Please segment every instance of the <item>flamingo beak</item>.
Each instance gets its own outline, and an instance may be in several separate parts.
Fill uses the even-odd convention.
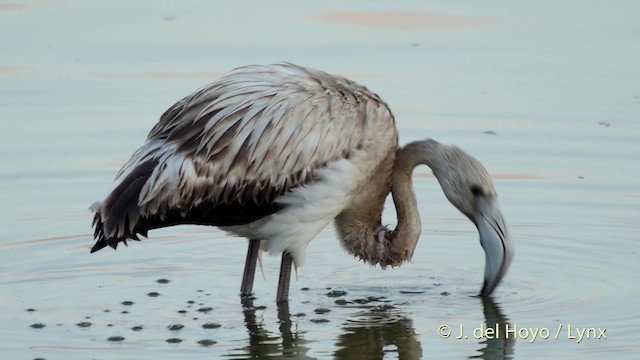
[[[500,209],[494,196],[481,196],[475,196],[475,208],[474,221],[479,233],[481,245],[485,251],[486,259],[484,282],[480,295],[484,296],[488,296],[493,292],[505,275],[510,265],[513,255],[513,246],[508,235],[508,231]]]

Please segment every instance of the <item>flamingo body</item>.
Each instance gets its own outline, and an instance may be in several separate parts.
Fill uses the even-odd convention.
[[[242,295],[251,294],[259,245],[270,252],[283,254],[277,300],[287,301],[292,264],[302,266],[307,244],[334,219],[339,240],[348,252],[372,265],[396,267],[411,259],[421,232],[421,221],[411,180],[412,170],[421,163],[431,167],[448,200],[476,225],[486,256],[485,279],[482,294],[489,296],[500,282],[509,267],[513,253],[505,222],[497,204],[497,195],[489,174],[479,161],[457,147],[441,144],[431,139],[416,141],[399,148],[395,120],[387,104],[367,88],[343,77],[291,64],[240,67],[177,102],[163,114],[142,145],[120,170],[108,195],[93,204],[95,244],[91,252],[147,235],[148,230],[182,224],[192,224],[216,226],[238,236],[250,239],[241,290]],[[392,231],[380,223],[384,204],[390,192],[393,196],[398,222]]]
[[[142,147],[138,149],[118,173],[112,191],[105,200],[94,203],[91,209],[96,212],[94,223],[97,241],[93,251],[143,236],[151,229],[180,224],[194,224],[218,226],[231,233],[245,238],[266,240],[266,249],[274,253],[289,252],[297,266],[303,265],[305,247],[320,231],[353,202],[374,176],[382,176],[385,196],[390,192],[391,172],[397,144],[397,134],[391,110],[379,97],[362,86],[344,78],[290,64],[250,66],[237,69],[179,101],[164,113]],[[387,173],[376,173],[377,167],[386,161]]]

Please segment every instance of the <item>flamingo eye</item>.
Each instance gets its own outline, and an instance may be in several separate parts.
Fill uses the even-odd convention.
[[[470,189],[471,193],[475,196],[480,196],[484,195],[484,192],[481,186],[476,184],[475,184],[470,187]]]

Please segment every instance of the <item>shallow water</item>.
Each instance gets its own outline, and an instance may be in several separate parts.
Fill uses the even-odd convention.
[[[640,350],[639,262],[640,168],[636,164],[640,146],[640,49],[637,45],[639,3],[624,0],[616,7],[597,1],[575,1],[517,4],[501,1],[466,4],[401,2],[332,4],[289,2],[214,5],[207,2],[137,2],[116,8],[108,2],[37,1],[0,4],[0,156],[0,295],[0,357],[4,359],[125,359],[298,357],[350,359],[403,358],[434,358],[441,359],[636,358]],[[459,145],[483,161],[494,177],[503,209],[517,247],[512,268],[490,302],[475,296],[481,285],[484,259],[474,227],[449,205],[427,168],[417,170],[414,178],[424,229],[412,263],[386,272],[355,261],[340,248],[330,227],[308,246],[307,262],[293,283],[288,310],[274,305],[279,259],[264,256],[264,278],[256,276],[256,299],[242,305],[237,295],[247,243],[210,228],[180,227],[153,231],[149,239],[122,249],[89,255],[91,215],[86,208],[107,189],[119,167],[140,144],[161,113],[176,100],[230,68],[249,63],[268,63],[289,61],[348,75],[381,95],[395,111],[402,142],[428,137]],[[498,325],[500,338],[474,338]],[[389,203],[383,221],[394,224],[393,205]],[[453,331],[449,338],[439,337],[438,328],[447,325]],[[594,328],[587,339],[578,340],[579,328]],[[461,325],[467,338],[457,339]]]

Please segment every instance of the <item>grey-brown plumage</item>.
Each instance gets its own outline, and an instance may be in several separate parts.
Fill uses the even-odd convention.
[[[116,187],[105,201],[94,204],[92,208],[96,213],[94,221],[98,243],[94,251],[108,245],[115,248],[118,242],[137,238],[137,234],[145,235],[149,229],[181,223],[193,223],[207,225],[242,225],[273,213],[283,207],[274,201],[291,189],[314,181],[314,171],[335,160],[349,158],[351,152],[364,146],[368,130],[367,113],[382,111],[392,120],[386,105],[374,94],[354,82],[318,71],[287,64],[244,67],[236,70],[179,101],[166,111],[151,131],[146,142],[122,168],[116,178]]]
[[[193,224],[217,226],[235,235],[262,242],[262,248],[273,253],[283,253],[283,269],[303,264],[306,246],[333,219],[342,245],[355,256],[373,265],[397,266],[411,259],[421,231],[420,219],[411,183],[411,173],[418,164],[426,164],[432,168],[448,199],[478,227],[487,256],[484,293],[491,293],[507,270],[512,252],[491,179],[480,162],[456,147],[447,146],[432,140],[417,141],[399,149],[394,117],[387,104],[365,87],[345,78],[290,64],[248,66],[237,69],[179,101],[165,112],[151,131],[144,145],[135,152],[118,174],[111,192],[106,198],[93,204],[96,243],[91,252],[146,235],[150,229],[181,224]],[[399,223],[392,231],[381,224],[384,200],[392,192]],[[246,269],[254,269],[257,250],[254,242],[248,254]],[[283,275],[278,298],[287,298],[289,273]],[[250,293],[253,276],[245,274],[242,290]]]

